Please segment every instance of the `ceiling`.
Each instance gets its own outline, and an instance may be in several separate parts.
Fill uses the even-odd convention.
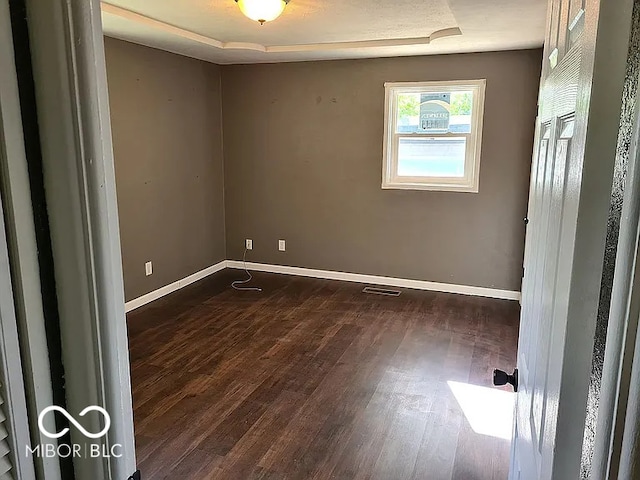
[[[101,3],[104,31],[106,35],[220,64],[277,62],[331,59],[382,57],[522,49],[543,46],[547,0],[291,0],[281,17],[263,26],[244,17],[233,0],[110,0]]]

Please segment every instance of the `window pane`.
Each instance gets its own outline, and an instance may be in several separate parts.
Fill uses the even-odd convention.
[[[411,133],[418,132],[419,119],[420,113],[420,94],[401,93],[403,94],[398,94],[398,108],[397,133]]]
[[[428,138],[401,138],[398,147],[398,176],[423,177],[464,177],[466,142],[466,137]]]
[[[398,114],[396,124],[396,133],[471,133],[473,95],[473,91],[455,91],[451,92],[443,92],[399,93],[397,97],[398,107]]]
[[[465,92],[453,92],[451,95],[451,112],[449,132],[454,133],[471,133],[473,97],[473,92],[469,91]]]

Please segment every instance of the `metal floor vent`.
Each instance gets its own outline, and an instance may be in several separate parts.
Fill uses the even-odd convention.
[[[368,286],[363,289],[363,293],[374,294],[381,295],[392,296],[396,297],[401,295],[401,291]]]

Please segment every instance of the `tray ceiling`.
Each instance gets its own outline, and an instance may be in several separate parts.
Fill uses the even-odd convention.
[[[102,3],[104,31],[106,35],[221,64],[396,56],[533,48],[543,45],[547,0],[292,0],[280,18],[263,26],[246,18],[232,0],[110,0]]]

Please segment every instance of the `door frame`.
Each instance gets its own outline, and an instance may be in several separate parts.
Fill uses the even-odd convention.
[[[8,242],[9,234],[5,220],[6,211],[2,197],[10,198],[9,192],[5,195],[3,182],[0,180],[0,190],[4,193],[0,197],[0,379],[2,383],[0,387],[6,403],[3,409],[8,432],[7,440],[11,448],[10,457],[12,465],[11,475],[21,479],[30,480],[35,479],[35,460],[25,456],[25,448],[31,447],[30,428],[27,411],[27,404],[24,372],[19,340]],[[5,178],[5,167],[15,155],[19,157],[23,146],[21,137],[17,136],[15,117],[17,104],[17,86],[12,54],[13,52],[8,3],[4,0],[0,0],[0,177]],[[43,387],[43,394],[46,395],[46,381]],[[48,367],[48,361],[43,363]]]
[[[30,183],[24,141],[24,136],[13,41],[9,0],[0,0],[0,176],[1,206],[0,221],[3,225],[1,244],[5,241],[11,269],[11,283],[7,288],[3,279],[3,287],[0,292],[11,291],[19,342],[19,352],[11,350],[11,357],[15,357],[21,366],[23,383],[26,396],[26,411],[17,400],[9,399],[16,404],[14,415],[24,415],[25,420],[37,418],[38,412],[54,403],[53,387],[41,289],[39,262]],[[61,471],[58,459],[44,456],[33,456],[36,477],[57,480],[61,478]],[[26,436],[22,433],[16,438],[21,451],[28,445],[58,444],[56,440],[45,437],[32,420],[28,425]],[[26,478],[33,478],[33,467],[28,467],[22,474]],[[49,430],[54,430],[55,425],[51,417],[44,420]],[[13,336],[13,327],[3,326],[4,335]],[[24,455],[20,455],[20,460],[24,460]]]
[[[43,160],[60,310],[61,334],[65,347],[63,351],[70,411],[78,412],[88,405],[102,405],[111,413],[112,427],[106,439],[107,445],[122,444],[123,457],[106,459],[75,459],[78,478],[125,479],[136,469],[129,363],[112,146],[100,8],[99,0],[26,0],[43,152]],[[574,472],[580,453],[585,416],[580,407],[585,406],[600,284],[601,259],[591,253],[604,249],[604,237],[592,238],[581,234],[593,221],[605,224],[610,192],[602,189],[599,183],[580,184],[580,197],[574,199],[573,207],[582,211],[592,207],[589,218],[581,218],[574,233],[578,241],[565,261],[566,271],[580,279],[565,296],[560,307],[568,316],[567,331],[557,333],[568,340],[557,383],[558,414],[557,447],[564,455],[554,458],[554,472]],[[596,56],[581,60],[595,65],[594,82],[583,87],[582,92],[605,91],[608,87],[606,77],[621,75],[620,60],[605,53],[628,41],[623,29],[617,28],[621,17],[628,14],[624,7],[600,17],[597,12],[587,11],[585,29],[603,29],[607,40],[598,45]],[[618,126],[607,125],[573,153],[585,155],[584,170],[576,181],[595,178],[609,168],[599,160],[614,155],[608,150]],[[601,94],[590,103],[587,97],[578,98],[579,104],[608,118],[619,118],[619,111],[609,97]],[[562,384],[559,380],[574,375],[579,386]],[[573,262],[581,257],[589,260]],[[569,355],[573,347],[577,354]]]
[[[2,382],[1,390],[6,404],[3,409],[8,435],[7,440],[11,449],[9,454],[12,466],[10,474],[17,479],[35,480],[34,458],[25,457],[26,449],[31,447],[30,433],[22,365],[18,337],[18,332],[13,299],[13,292],[9,262],[9,252],[7,246],[5,233],[4,211],[0,200],[0,378]]]
[[[68,410],[74,417],[90,404],[104,407],[111,416],[111,427],[105,437],[91,441],[106,449],[117,448],[120,457],[73,458],[76,478],[109,479],[127,479],[136,469],[129,357],[114,168],[100,4],[99,0],[25,0],[42,152],[43,171],[51,238],[59,313]],[[72,443],[84,444],[89,441],[75,429],[71,429]],[[85,428],[101,431],[97,418],[86,422]]]
[[[622,213],[610,308],[598,412],[597,432],[591,474],[593,478],[634,478],[640,473],[630,452],[637,451],[640,441],[640,362],[640,274],[638,267],[640,256],[640,94],[636,94],[635,115]]]

